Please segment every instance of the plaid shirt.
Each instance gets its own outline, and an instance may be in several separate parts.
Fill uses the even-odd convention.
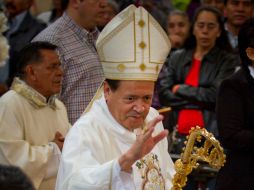
[[[99,34],[98,30],[94,30],[91,34],[83,28],[79,26],[64,12],[63,16],[50,25],[38,35],[37,35],[33,41],[47,41],[57,46],[58,53],[61,61],[64,72],[62,88],[60,98],[66,106],[70,122],[73,124],[80,116],[83,112],[91,100],[104,79],[103,71],[99,59],[97,52],[95,48],[95,42]]]

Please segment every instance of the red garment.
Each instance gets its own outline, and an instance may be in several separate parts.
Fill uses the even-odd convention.
[[[178,117],[178,131],[180,134],[187,135],[189,134],[189,130],[193,127],[198,126],[202,128],[204,127],[204,121],[202,112],[200,110],[192,109],[184,109],[180,111]],[[201,61],[193,58],[193,60],[191,68],[185,80],[185,84],[192,86],[197,87],[199,82],[199,76],[201,64]]]

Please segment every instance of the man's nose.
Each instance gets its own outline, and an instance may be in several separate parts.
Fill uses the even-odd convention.
[[[175,29],[175,34],[179,34],[181,31],[181,27],[180,26],[176,26]]]
[[[99,0],[99,5],[102,7],[106,7],[108,3],[107,0]]]
[[[57,75],[62,76],[63,76],[64,72],[62,66],[60,66],[57,71]]]
[[[141,113],[145,111],[145,106],[141,104],[136,104],[133,109],[135,111],[138,113]]]

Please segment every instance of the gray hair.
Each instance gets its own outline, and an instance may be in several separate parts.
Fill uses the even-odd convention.
[[[186,12],[176,9],[175,9],[171,11],[170,11],[168,15],[169,18],[169,16],[178,15],[184,17],[186,17],[188,20],[189,18]]]
[[[120,9],[118,3],[114,0],[107,0],[107,2],[110,6],[114,8],[117,13],[118,13]]]

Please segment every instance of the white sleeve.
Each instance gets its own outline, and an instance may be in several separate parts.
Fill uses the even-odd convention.
[[[133,182],[132,175],[121,171],[118,161],[118,156],[114,158],[112,156],[112,160],[108,159],[104,159],[105,153],[111,150],[105,150],[103,142],[99,142],[100,137],[97,132],[88,128],[84,129],[80,129],[79,126],[73,126],[69,132],[66,137],[63,149],[58,173],[57,177],[56,190],[82,190],[86,189],[99,190],[131,190],[135,189]]]
[[[133,179],[133,177],[132,173],[126,173],[128,172],[121,171],[121,168],[119,164],[118,160],[116,160],[113,165],[112,180],[112,190],[117,190],[121,189],[128,190],[133,190],[135,189],[135,185]]]
[[[61,152],[56,143],[52,142],[51,143],[50,141],[49,146],[53,148],[53,152],[51,156],[48,161],[46,171],[45,179],[48,179],[52,177],[55,177],[57,174],[58,169],[60,161]]]

